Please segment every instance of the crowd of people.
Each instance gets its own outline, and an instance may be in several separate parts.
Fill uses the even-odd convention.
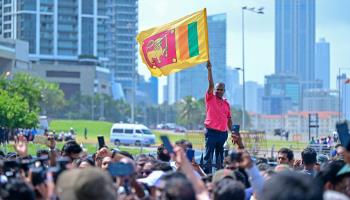
[[[125,199],[158,199],[179,200],[206,199],[223,200],[227,199],[242,200],[334,200],[347,200],[350,196],[350,165],[350,153],[339,144],[334,155],[318,155],[314,149],[306,148],[301,153],[301,160],[295,159],[293,151],[287,148],[280,149],[277,154],[277,166],[271,166],[266,158],[252,158],[245,149],[240,136],[232,135],[231,139],[236,148],[225,155],[223,162],[220,166],[215,165],[212,173],[208,174],[202,169],[208,167],[195,162],[195,158],[189,161],[186,152],[193,147],[190,141],[182,140],[176,142],[171,154],[163,144],[157,147],[157,155],[145,154],[134,156],[127,152],[105,146],[101,146],[92,156],[74,140],[67,141],[61,149],[57,149],[54,135],[48,135],[47,149],[40,149],[35,156],[28,154],[28,142],[23,135],[19,134],[15,139],[15,152],[1,153],[1,160],[0,193],[1,199],[36,199],[51,200],[55,199],[66,200],[104,199],[108,200]]]

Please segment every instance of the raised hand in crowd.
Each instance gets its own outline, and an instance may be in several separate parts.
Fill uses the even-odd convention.
[[[19,157],[23,158],[28,156],[28,145],[26,137],[25,137],[21,134],[17,135],[19,136],[15,136],[14,141],[15,141],[14,148],[17,153],[19,156]]]

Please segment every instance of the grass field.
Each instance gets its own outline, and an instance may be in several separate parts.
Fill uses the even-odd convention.
[[[72,127],[76,131],[77,135],[77,141],[82,142],[87,145],[93,145],[94,149],[96,144],[98,135],[103,135],[107,143],[109,144],[110,137],[109,134],[113,123],[109,122],[98,121],[80,120],[52,120],[50,124],[50,129],[55,130],[57,134],[60,130],[64,131],[68,131]],[[156,136],[156,145],[159,145],[161,143],[160,139],[160,135],[167,135],[172,143],[181,139],[186,139],[192,142],[195,148],[200,149],[204,149],[204,137],[201,132],[184,134],[180,133],[175,133],[164,131],[154,130],[153,132]],[[274,144],[275,151],[282,147],[291,147],[294,149],[303,149],[308,144],[301,142],[292,141],[276,140],[265,140],[260,143],[260,146],[265,149],[271,149]],[[84,138],[84,128],[87,128],[88,132],[88,138],[86,141]]]
[[[115,146],[109,142],[110,138],[110,130],[113,123],[109,122],[100,121],[78,120],[52,120],[50,124],[50,131],[55,130],[57,134],[61,131],[69,131],[71,127],[75,130],[77,142],[83,144],[90,154],[95,153],[97,149],[97,135],[103,135],[107,144],[114,149]],[[162,135],[167,135],[172,143],[174,143],[181,139],[185,139],[191,141],[193,144],[194,148],[204,150],[204,136],[202,132],[191,133],[191,132],[185,134],[181,133],[177,133],[166,131],[153,130],[153,132],[156,136],[156,146],[161,144],[160,137]],[[282,147],[292,148],[294,150],[301,150],[306,147],[307,143],[300,142],[280,140],[270,140],[272,139],[259,142],[260,149],[266,152],[270,152],[273,145],[276,152]],[[35,155],[38,149],[48,149],[45,146],[31,143],[29,145],[29,152],[31,155]],[[120,146],[119,149],[123,151],[127,151],[134,155],[140,153],[140,147],[136,147],[128,146],[130,147]],[[12,145],[8,145],[1,148],[7,152],[14,150]],[[84,139],[84,128],[87,128],[88,132],[88,139]],[[60,150],[65,142],[58,142],[57,146]],[[145,149],[142,151],[145,153],[150,152]],[[231,147],[232,147],[232,143],[228,141]]]

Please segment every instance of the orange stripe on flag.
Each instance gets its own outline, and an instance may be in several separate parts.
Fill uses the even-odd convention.
[[[179,27],[178,28],[177,40],[176,42],[179,46],[180,56],[180,60],[187,60],[185,59],[189,58],[189,54],[188,39],[188,28],[187,24]]]

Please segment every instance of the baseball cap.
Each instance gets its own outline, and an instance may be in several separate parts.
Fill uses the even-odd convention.
[[[151,187],[154,186],[156,186],[161,178],[165,173],[165,172],[157,170],[158,171],[154,171],[149,175],[145,178],[142,178],[137,180],[138,182],[146,184]]]
[[[322,155],[318,155],[317,158],[317,163],[322,164],[329,162],[328,161],[328,157],[326,155],[320,154]]]
[[[348,164],[347,164],[343,166],[339,171],[336,176],[341,176],[346,174],[350,174],[350,165]]]
[[[212,181],[214,184],[218,182],[224,178],[228,177],[234,179],[232,180],[237,180],[236,176],[233,171],[226,169],[222,169],[215,172],[215,174],[213,176]]]
[[[63,172],[59,177],[57,183],[57,192],[60,200],[83,200],[87,199],[102,200],[115,200],[117,196],[116,189],[110,176],[106,173],[97,168],[90,167],[92,168],[78,169],[74,169]]]

